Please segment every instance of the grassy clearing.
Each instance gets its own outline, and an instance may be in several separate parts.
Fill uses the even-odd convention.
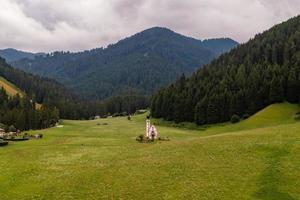
[[[282,104],[272,106],[245,121],[235,125],[224,125],[203,130],[192,130],[176,128],[168,126],[158,126],[159,133],[172,139],[168,142],[158,142],[151,144],[141,144],[134,141],[137,135],[144,133],[144,115],[135,116],[131,122],[124,118],[105,119],[90,121],[64,121],[64,128],[54,128],[36,132],[44,133],[44,139],[18,143],[12,143],[8,146],[0,149],[0,189],[1,199],[205,199],[261,199],[265,200],[270,199],[287,200],[300,199],[299,187],[300,181],[300,123],[293,120],[294,113],[298,111],[299,107],[289,104]],[[108,125],[96,125],[99,123],[108,123]],[[264,123],[259,122],[266,119]]]
[[[19,94],[20,97],[24,97],[25,95],[25,93],[19,89],[19,88],[2,77],[0,75],[0,88],[4,88],[4,89],[9,96],[14,96],[18,94]],[[36,109],[41,109],[42,107],[42,105],[37,103],[35,105]]]
[[[0,75],[0,88],[4,88],[6,91],[8,95],[13,96],[17,95],[18,94],[21,96],[19,97],[23,97],[25,95],[23,91],[22,91],[17,87],[13,84],[8,81],[2,77]]]

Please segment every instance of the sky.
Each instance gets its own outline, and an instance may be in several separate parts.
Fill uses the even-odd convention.
[[[78,51],[100,47],[104,47],[119,40],[146,29],[157,26],[169,28],[176,32],[199,39],[203,39],[224,37],[228,37],[242,43],[247,41],[258,33],[270,28],[275,24],[282,22],[292,17],[300,14],[300,0],[0,0],[1,9],[0,16],[0,48],[13,48],[35,52],[49,52],[58,50],[71,51]]]

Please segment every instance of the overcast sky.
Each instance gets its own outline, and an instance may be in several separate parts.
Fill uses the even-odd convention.
[[[229,37],[240,42],[245,42],[258,33],[269,28],[275,24],[286,20],[289,18],[300,14],[300,0],[0,0],[1,5],[0,18],[0,48],[5,48],[9,47],[36,52],[44,51],[65,50],[77,51],[87,49],[105,46],[110,43],[114,43],[123,38],[151,27],[156,26],[166,27],[178,32],[198,39],[202,39],[220,37]]]

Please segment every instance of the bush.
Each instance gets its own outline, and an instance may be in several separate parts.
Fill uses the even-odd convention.
[[[1,129],[5,129],[6,125],[5,125],[1,123],[0,122],[0,127]]]
[[[231,118],[231,122],[234,123],[238,123],[240,121],[240,117],[237,115],[233,115]]]
[[[300,112],[296,114],[295,119],[296,120],[300,120]]]
[[[248,114],[244,114],[243,117],[243,119],[247,119],[251,116]]]
[[[0,140],[0,146],[5,146],[9,143],[8,142],[1,139]]]
[[[141,141],[145,140],[144,139],[144,134],[143,136],[142,134],[138,136],[138,140]]]
[[[11,132],[16,132],[18,130],[13,126],[15,125],[11,125],[11,127],[10,125],[8,131]]]
[[[147,112],[147,110],[137,110],[135,113],[136,115],[141,114],[143,114]]]
[[[137,141],[141,143],[150,143],[154,141],[155,140],[152,140],[147,137],[146,137],[142,134],[140,135],[136,138],[136,142]]]

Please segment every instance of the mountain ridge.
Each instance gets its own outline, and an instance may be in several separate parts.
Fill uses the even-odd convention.
[[[0,52],[0,57],[4,58],[8,63],[14,62],[19,60],[27,58],[29,59],[33,59],[37,56],[44,56],[47,54],[43,53],[33,53],[19,50],[12,48],[8,48],[4,49],[1,49]]]
[[[160,87],[169,84],[183,73],[188,75],[192,73],[201,66],[210,62],[213,58],[217,57],[223,52],[236,47],[238,43],[228,39],[217,39],[201,41],[193,38],[184,36],[166,28],[156,27],[146,30],[107,46],[107,48],[99,48],[75,53],[65,52],[55,52],[42,57],[37,57],[34,59],[25,59],[10,63],[15,67],[34,74],[47,77],[54,79],[68,87],[76,90],[92,98],[103,99],[112,96],[119,95],[120,93],[149,95]],[[214,46],[220,42],[219,48],[214,47],[209,42],[215,43]]]

